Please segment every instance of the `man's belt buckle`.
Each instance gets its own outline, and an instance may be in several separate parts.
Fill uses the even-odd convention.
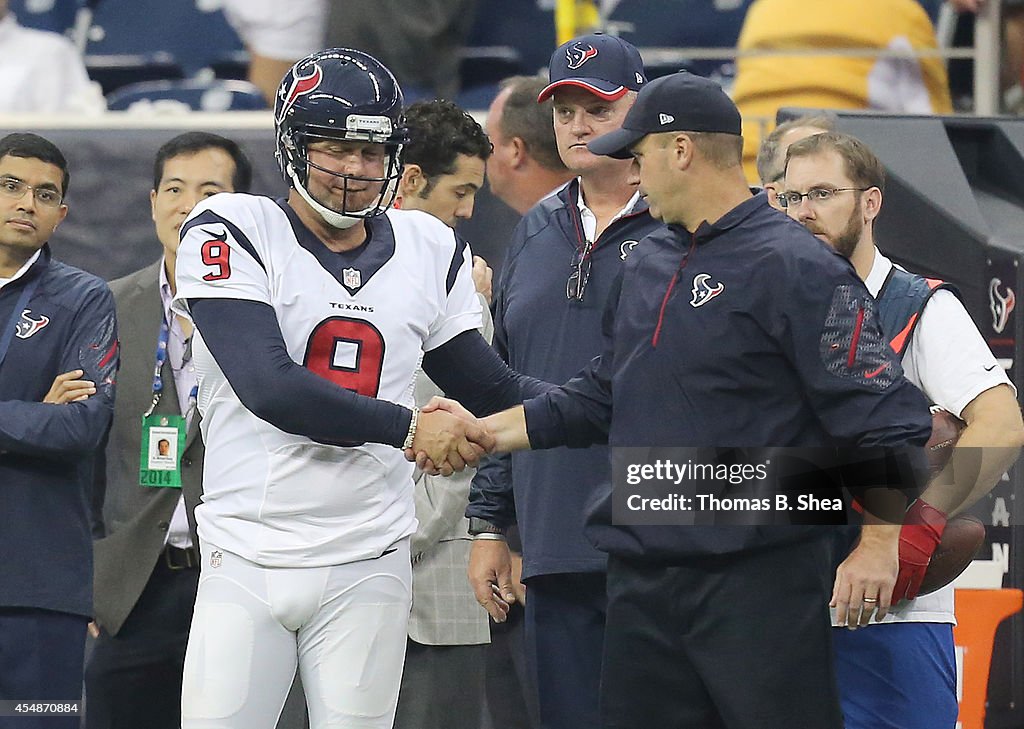
[[[183,549],[167,546],[163,552],[164,560],[167,567],[172,571],[176,571],[198,567],[199,563],[198,556],[194,547],[190,547]]]

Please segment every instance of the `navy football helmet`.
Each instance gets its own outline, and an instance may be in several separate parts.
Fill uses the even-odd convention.
[[[282,80],[275,101],[276,156],[284,177],[329,224],[338,228],[347,228],[361,220],[384,212],[393,204],[401,175],[401,149],[408,136],[403,114],[403,94],[394,76],[383,64],[364,52],[343,48],[334,48],[315,53],[295,63]],[[384,176],[369,178],[334,173],[310,162],[307,155],[309,143],[322,139],[372,142],[386,145],[386,163]],[[373,205],[358,211],[335,210],[313,199],[307,189],[310,166],[345,179],[344,190],[347,199],[349,181],[381,183],[381,190]]]

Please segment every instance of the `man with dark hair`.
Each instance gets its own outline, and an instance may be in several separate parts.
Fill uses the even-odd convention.
[[[413,596],[405,661],[394,729],[478,729],[483,706],[485,657],[489,635],[487,615],[480,610],[465,576],[471,544],[464,515],[473,468],[446,478],[418,472],[414,475],[414,493],[417,527],[410,540],[413,563]],[[482,128],[473,118],[451,102],[436,100],[413,103],[406,112],[410,141],[403,149],[404,169],[396,205],[405,210],[420,210],[451,225],[472,215],[474,198],[484,181],[485,165],[492,148]],[[473,255],[473,277],[485,318],[481,332],[490,341],[492,326],[487,308],[491,291],[491,272],[484,259]],[[415,402],[422,407],[442,391],[420,370],[415,381]]]
[[[251,185],[253,173],[251,162],[236,142],[223,136],[202,131],[190,131],[178,135],[162,145],[158,150],[154,162],[152,192],[157,191],[164,180],[164,173],[167,162],[174,158],[190,156],[208,150],[222,150],[232,161],[231,184],[235,191],[248,191]]]
[[[1024,438],[1024,430],[1015,390],[950,285],[919,276],[895,266],[876,246],[873,227],[883,203],[885,166],[863,142],[848,135],[824,132],[791,145],[786,158],[784,190],[778,196],[789,214],[850,261],[878,304],[883,333],[899,356],[908,380],[918,386],[930,401],[967,422],[945,470],[936,476],[908,511],[900,535],[900,573],[891,611],[882,624],[855,631],[834,629],[835,662],[846,728],[951,729],[956,723],[958,711],[956,659],[952,628],[955,623],[953,585],[924,596],[917,596],[921,578],[951,516],[963,511],[991,490],[1014,461]],[[843,556],[850,546],[849,540],[842,545]]]
[[[504,80],[497,95],[489,108],[486,126],[494,151],[488,170],[488,183],[493,193],[520,214],[524,215],[541,198],[571,179],[572,174],[567,168],[558,153],[552,121],[552,101],[550,97],[541,102],[536,101],[547,85],[547,79],[541,76],[516,76]]]
[[[16,133],[0,139],[0,451],[0,686],[0,700],[50,700],[80,704],[86,627],[92,613],[92,540],[89,506],[94,452],[107,432],[114,406],[114,377],[119,362],[114,303],[106,284],[96,277],[52,259],[47,240],[69,212],[65,200],[70,178],[64,156],[52,143],[34,134]],[[17,726],[78,727],[78,717],[38,719],[26,717]]]
[[[835,118],[826,114],[816,114],[804,116],[781,123],[762,140],[756,158],[756,166],[759,179],[767,194],[769,203],[778,209],[782,209],[777,200],[777,194],[784,186],[786,151],[790,145],[809,136],[834,130],[835,126]]]
[[[222,191],[248,191],[252,175],[251,163],[235,142],[215,134],[197,131],[178,135],[161,146],[155,158],[151,213],[163,254],[159,261],[111,283],[119,318],[123,361],[118,399],[104,457],[96,471],[96,493],[101,494],[106,534],[95,543],[95,645],[86,671],[87,723],[88,729],[179,728],[183,662],[199,574],[193,511],[201,496],[204,452],[195,411],[196,376],[191,356],[192,323],[171,313],[180,225],[198,201]],[[178,457],[173,464],[149,457],[153,440]]]
[[[651,214],[669,225],[642,240],[627,260],[605,308],[603,352],[571,381],[512,410],[484,419],[500,450],[607,442],[611,447],[673,446],[736,453],[749,448],[872,446],[906,460],[905,478],[923,466],[920,448],[892,454],[886,449],[925,445],[931,419],[923,396],[901,376],[900,366],[881,335],[868,293],[847,264],[769,207],[764,195],[751,195],[741,168],[741,117],[735,105],[716,83],[692,74],[679,73],[657,79],[643,89],[618,129],[588,143],[591,153],[633,159]],[[609,557],[607,618],[601,680],[601,726],[611,728],[683,726],[741,729],[799,726],[835,729],[843,726],[831,664],[831,639],[827,607],[830,591],[841,623],[860,624],[885,611],[896,577],[895,539],[885,540],[891,530],[866,533],[832,585],[829,526],[696,525],[691,511],[656,525],[612,516],[613,493],[621,497],[626,484],[605,482],[595,494],[587,532]],[[502,612],[500,601],[477,593],[493,614]]]
[[[554,51],[550,59],[549,80],[533,102],[552,102],[553,115],[549,120],[560,157],[575,178],[538,202],[514,230],[495,301],[495,346],[514,370],[552,382],[563,382],[600,352],[602,310],[612,286],[635,243],[661,225],[650,216],[631,176],[629,162],[591,154],[585,144],[605,132],[616,129],[646,82],[641,56],[634,46],[616,37],[594,34],[573,39]],[[563,729],[595,726],[598,721],[598,690],[605,610],[605,558],[584,535],[585,516],[592,493],[609,478],[606,450],[600,448],[517,454],[484,464],[473,483],[468,512],[475,537],[469,575],[480,604],[487,602],[494,576],[504,589],[512,589],[512,559],[505,539],[508,528],[518,524],[523,549],[523,580],[526,585],[525,624],[528,663],[537,690],[541,727]]]
[[[469,219],[472,215],[475,196],[483,184],[487,161],[492,153],[491,143],[481,127],[470,115],[451,102],[435,100],[414,103],[406,112],[406,123],[409,129],[409,141],[403,149],[403,172],[395,207],[423,210],[453,227],[460,220]]]

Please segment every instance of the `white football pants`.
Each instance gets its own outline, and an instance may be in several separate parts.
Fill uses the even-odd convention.
[[[201,576],[185,661],[182,694],[182,729],[274,729],[298,666],[308,706],[311,729],[391,729],[396,708],[404,660],[411,595],[411,569],[409,540],[404,538],[393,552],[376,559],[322,568],[265,568],[212,545],[203,545]]]

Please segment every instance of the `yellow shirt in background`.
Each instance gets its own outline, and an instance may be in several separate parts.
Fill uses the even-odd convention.
[[[757,181],[754,162],[761,137],[775,126],[775,114],[780,107],[806,107],[816,109],[869,109],[902,113],[938,114],[952,112],[947,74],[942,58],[892,58],[815,55],[778,56],[739,58],[733,96],[744,118],[744,162],[749,180]],[[937,48],[937,40],[929,16],[916,0],[757,0],[749,9],[738,42],[739,51],[761,50],[774,51],[840,48],[908,51]]]

